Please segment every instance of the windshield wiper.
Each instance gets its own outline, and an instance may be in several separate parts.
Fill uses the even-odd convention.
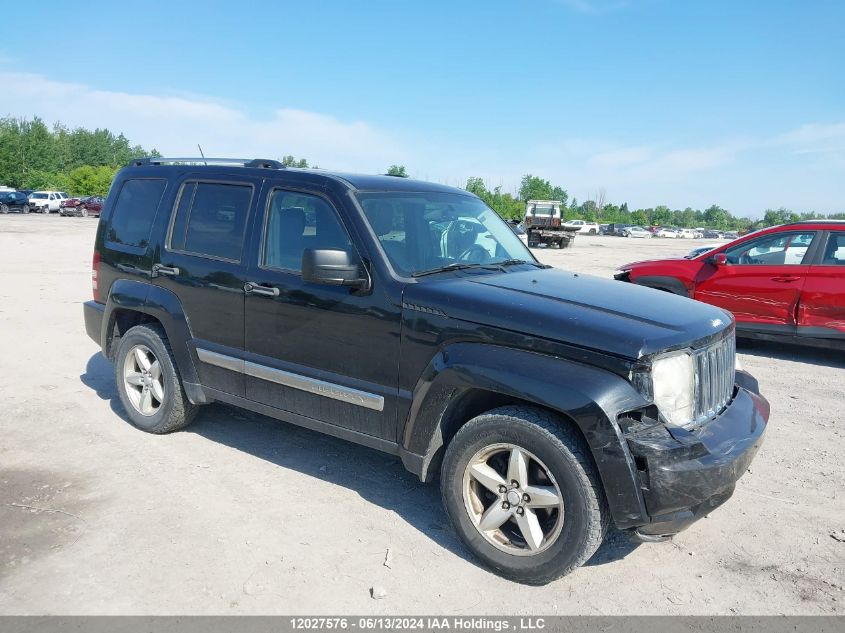
[[[420,277],[448,271],[481,267],[481,264],[473,263],[465,263],[455,262],[438,268],[412,273],[412,277]]]
[[[515,259],[509,259],[499,262],[494,262],[494,264],[498,266],[505,267],[513,265],[517,265],[526,264],[541,268],[547,268],[551,266],[549,266],[538,262],[519,259],[513,258]]]

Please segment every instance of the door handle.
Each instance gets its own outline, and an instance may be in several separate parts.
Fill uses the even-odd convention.
[[[800,280],[800,277],[794,276],[782,276],[780,277],[775,277],[771,278],[772,281],[780,283],[788,283]]]
[[[252,294],[273,297],[278,297],[280,294],[279,288],[274,287],[263,286],[255,282],[248,282],[244,284],[244,290],[246,294]]]
[[[152,269],[153,276],[157,276],[161,275],[166,276],[177,276],[181,273],[178,267],[172,267],[166,266],[159,264],[155,264]]]

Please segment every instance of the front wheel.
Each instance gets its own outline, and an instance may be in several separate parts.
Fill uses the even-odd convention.
[[[158,326],[149,324],[132,327],[120,340],[115,360],[115,376],[119,397],[131,423],[139,429],[156,434],[168,433],[186,427],[192,420],[198,408],[188,400],[183,388],[165,332]]]
[[[86,208],[84,206],[81,210],[81,217],[85,218],[88,217],[88,212]]]
[[[8,214],[9,212],[9,207],[5,204],[0,204],[0,213],[4,214]]]
[[[44,206],[41,211],[44,214],[49,214],[50,212],[49,206]]]
[[[447,512],[461,540],[482,562],[504,577],[527,584],[544,584],[567,574],[587,561],[601,544],[607,529],[609,513],[597,471],[583,438],[567,421],[559,419],[550,412],[538,408],[511,406],[496,409],[472,419],[459,430],[447,448],[441,471],[441,490]]]

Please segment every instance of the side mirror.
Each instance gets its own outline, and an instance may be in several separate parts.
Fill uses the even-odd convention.
[[[716,253],[708,259],[708,262],[717,267],[719,267],[727,265],[728,261],[725,253]]]
[[[305,282],[326,285],[336,285],[349,286],[363,289],[369,287],[369,280],[362,270],[361,266],[355,262],[347,251],[330,249],[305,249],[302,258],[302,278]]]

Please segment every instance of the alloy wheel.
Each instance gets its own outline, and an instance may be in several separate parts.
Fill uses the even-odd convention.
[[[145,416],[151,416],[156,414],[164,402],[165,392],[161,366],[158,360],[150,349],[144,345],[136,345],[126,354],[123,371],[124,387],[129,400],[133,407],[141,414]]]
[[[476,453],[466,466],[463,479],[463,498],[465,507],[473,524],[484,539],[498,549],[512,555],[523,556],[536,555],[553,545],[561,533],[564,519],[563,497],[560,488],[546,465],[532,453],[514,444],[501,443],[486,447]]]

